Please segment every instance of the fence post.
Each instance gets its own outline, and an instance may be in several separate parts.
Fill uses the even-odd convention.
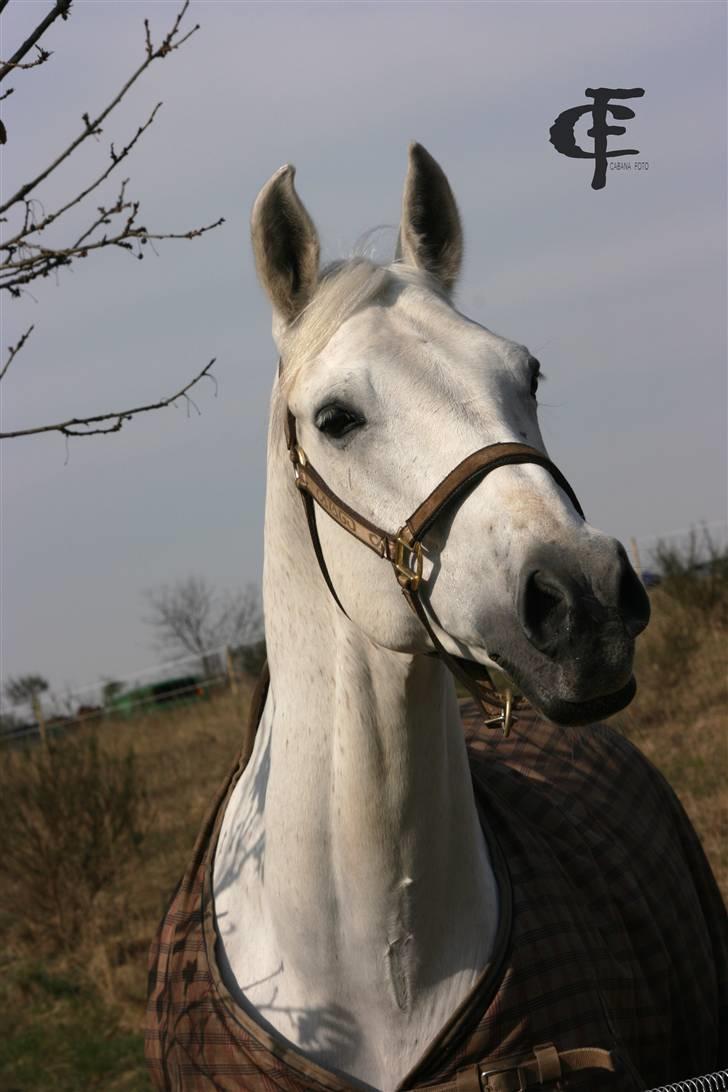
[[[226,665],[228,681],[230,689],[234,696],[237,696],[238,692],[237,679],[235,671],[231,649],[227,646],[225,650]]]
[[[45,720],[42,708],[42,704],[39,697],[36,693],[32,699],[32,707],[34,715],[38,724],[41,740],[43,747],[47,749],[48,744]]]

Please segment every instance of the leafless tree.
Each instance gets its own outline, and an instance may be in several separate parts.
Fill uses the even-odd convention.
[[[241,591],[218,594],[206,579],[199,576],[191,576],[146,592],[151,609],[146,621],[154,628],[160,646],[175,654],[188,652],[200,657],[206,671],[210,674],[214,667],[209,653],[224,646],[234,649],[259,641],[262,629],[262,616],[259,595],[251,585]]]
[[[147,244],[154,249],[154,241],[197,238],[223,223],[223,217],[207,225],[176,232],[155,232],[141,222],[140,201],[128,195],[129,178],[120,179],[112,198],[105,198],[92,209],[86,199],[95,194],[120,167],[155,120],[162,103],[157,103],[137,130],[120,146],[110,143],[108,159],[79,191],[48,212],[37,198],[38,190],[86,141],[100,137],[108,118],[149,66],[178,50],[200,28],[181,29],[190,1],[185,0],[160,44],[154,44],[148,20],[144,20],[142,60],[106,105],[96,112],[82,114],[80,130],[73,140],[41,170],[0,203],[0,223],[6,228],[0,247],[0,292],[17,299],[26,291],[29,283],[48,277],[106,249],[116,249],[142,260]],[[176,392],[153,403],[0,433],[2,439],[56,431],[67,437],[95,435],[119,431],[127,420],[138,414],[163,408],[182,398],[194,407],[189,391],[205,377],[212,379],[212,360]],[[52,54],[38,44],[40,38],[57,19],[69,20],[72,0],[58,0],[7,61],[0,61],[0,81],[47,62]],[[46,235],[52,227],[55,233],[67,212],[80,207],[88,210],[85,226],[58,244],[50,245]],[[34,331],[31,325],[14,345],[8,347],[5,362],[0,368],[1,381]],[[0,122],[0,143],[12,142],[12,136]],[[13,87],[0,93],[0,102],[14,92]],[[10,1],[0,0],[0,17]]]
[[[49,685],[47,681],[43,676],[36,674],[27,674],[29,675],[10,677],[7,681],[4,688],[6,697],[15,706],[27,706],[37,721],[44,744],[46,740],[45,721],[41,699],[41,694],[48,691]]]
[[[9,701],[15,705],[26,705],[33,709],[35,703],[39,698],[40,694],[48,690],[48,681],[40,675],[31,674],[29,675],[12,677],[8,679],[5,685],[5,693]]]

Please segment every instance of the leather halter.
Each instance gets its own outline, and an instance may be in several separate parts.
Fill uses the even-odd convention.
[[[305,511],[312,542],[321,572],[332,596],[343,613],[348,616],[337,594],[327,567],[317,528],[314,501],[337,523],[380,557],[390,562],[406,601],[421,622],[434,646],[436,653],[452,673],[474,697],[484,713],[486,727],[502,727],[505,736],[514,720],[513,709],[523,699],[515,698],[509,690],[503,694],[495,689],[485,668],[481,665],[457,658],[447,651],[435,633],[421,598],[423,559],[422,540],[444,509],[474,484],[499,467],[527,463],[539,465],[546,469],[569,498],[579,514],[585,516],[573,490],[564,476],[548,457],[531,446],[515,442],[495,443],[475,451],[456,466],[417,508],[395,534],[388,533],[354,510],[331,489],[311,464],[298,441],[295,416],[288,408],[285,427],[286,443]]]

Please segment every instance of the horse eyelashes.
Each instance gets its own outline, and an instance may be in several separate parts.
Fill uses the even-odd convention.
[[[358,415],[342,406],[334,405],[329,405],[320,410],[316,415],[315,422],[317,429],[326,435],[335,438],[341,437],[355,427],[361,424],[362,420]]]

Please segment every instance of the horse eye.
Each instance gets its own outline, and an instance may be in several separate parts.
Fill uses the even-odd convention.
[[[335,403],[321,408],[316,415],[315,422],[317,429],[332,438],[339,438],[363,423],[362,419],[352,411]]]

